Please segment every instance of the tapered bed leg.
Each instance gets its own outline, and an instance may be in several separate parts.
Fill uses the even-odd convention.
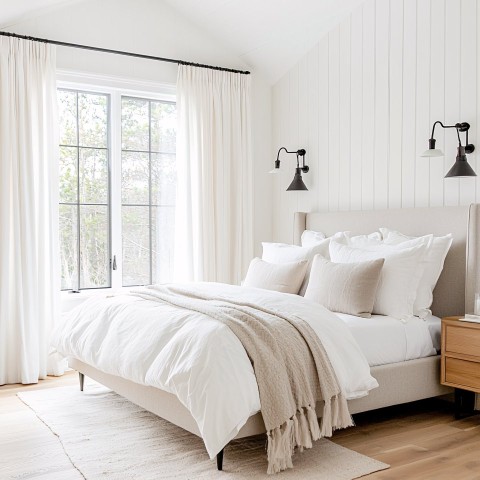
[[[217,454],[216,458],[217,462],[217,470],[222,471],[223,469],[223,465],[224,449],[223,449]]]
[[[80,372],[79,371],[79,375],[80,391],[84,392],[83,391],[84,389],[84,374]]]

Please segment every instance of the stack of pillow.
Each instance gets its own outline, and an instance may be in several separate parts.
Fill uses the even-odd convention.
[[[309,299],[321,304],[331,311],[366,317],[376,314],[386,315],[401,319],[417,316],[423,318],[429,315],[433,297],[433,291],[443,268],[445,259],[452,242],[452,235],[437,237],[430,235],[419,237],[409,237],[389,228],[379,228],[380,232],[354,236],[347,232],[340,232],[328,238],[322,233],[307,230],[302,234],[302,247],[278,243],[263,243],[262,259],[255,258],[251,263],[243,285],[302,295]]]

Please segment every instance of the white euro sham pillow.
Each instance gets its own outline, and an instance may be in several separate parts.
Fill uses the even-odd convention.
[[[373,247],[383,244],[382,236],[380,232],[374,232],[370,234],[356,235],[352,235],[352,233],[348,231],[337,233],[335,239],[338,243],[342,243],[356,248]]]
[[[304,247],[311,247],[316,245],[326,239],[326,235],[324,233],[310,230],[306,230],[302,233],[301,238],[301,245]]]
[[[279,264],[275,264],[264,261],[259,258],[254,258],[250,263],[245,279],[242,286],[249,287],[253,287],[276,291],[285,293],[298,294],[300,288],[304,279],[308,262],[304,261]]]
[[[326,239],[338,241],[338,242],[353,246],[362,247],[368,245],[377,245],[382,243],[382,236],[380,232],[372,232],[371,234],[361,235],[352,235],[351,231],[338,232],[328,238],[324,233],[310,230],[306,230],[302,233],[301,240],[301,245],[304,247],[311,247],[323,242]],[[327,259],[329,257],[324,255]]]
[[[433,292],[442,271],[446,257],[453,241],[452,233],[444,236],[437,236],[429,235],[421,237],[413,237],[407,236],[397,231],[383,227],[380,228],[385,244],[390,245],[402,246],[407,242],[431,237],[425,257],[425,266],[423,274],[419,284],[416,300],[414,306],[414,313],[421,318],[425,318],[431,314],[430,308],[433,301]]]
[[[346,263],[361,262],[383,258],[385,259],[378,286],[374,305],[372,313],[390,316],[400,319],[406,319],[414,316],[414,305],[417,293],[417,288],[424,270],[423,261],[427,247],[424,242],[409,248],[397,248],[387,245],[378,246],[372,250],[356,248],[333,241],[329,245],[331,261],[338,263]]]

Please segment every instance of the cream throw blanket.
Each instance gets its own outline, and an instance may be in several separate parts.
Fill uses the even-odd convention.
[[[200,294],[185,287],[171,286],[154,286],[131,292],[146,299],[160,301],[202,313],[227,325],[241,341],[252,363],[258,386],[261,405],[261,411],[267,432],[268,473],[275,473],[292,467],[292,457],[295,448],[312,448],[312,442],[323,436],[331,436],[334,429],[347,427],[353,425],[346,401],[324,348],[314,330],[299,317],[263,308],[259,305],[247,304]],[[316,403],[323,400],[323,409],[318,413],[322,418],[320,428],[315,409]]]

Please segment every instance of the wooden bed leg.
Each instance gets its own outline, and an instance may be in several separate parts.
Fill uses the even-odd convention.
[[[80,391],[84,392],[83,391],[84,389],[84,374],[80,372],[79,371],[79,375]]]
[[[216,458],[217,462],[217,470],[222,471],[223,469],[223,463],[224,453],[224,449],[223,449],[217,454]]]

